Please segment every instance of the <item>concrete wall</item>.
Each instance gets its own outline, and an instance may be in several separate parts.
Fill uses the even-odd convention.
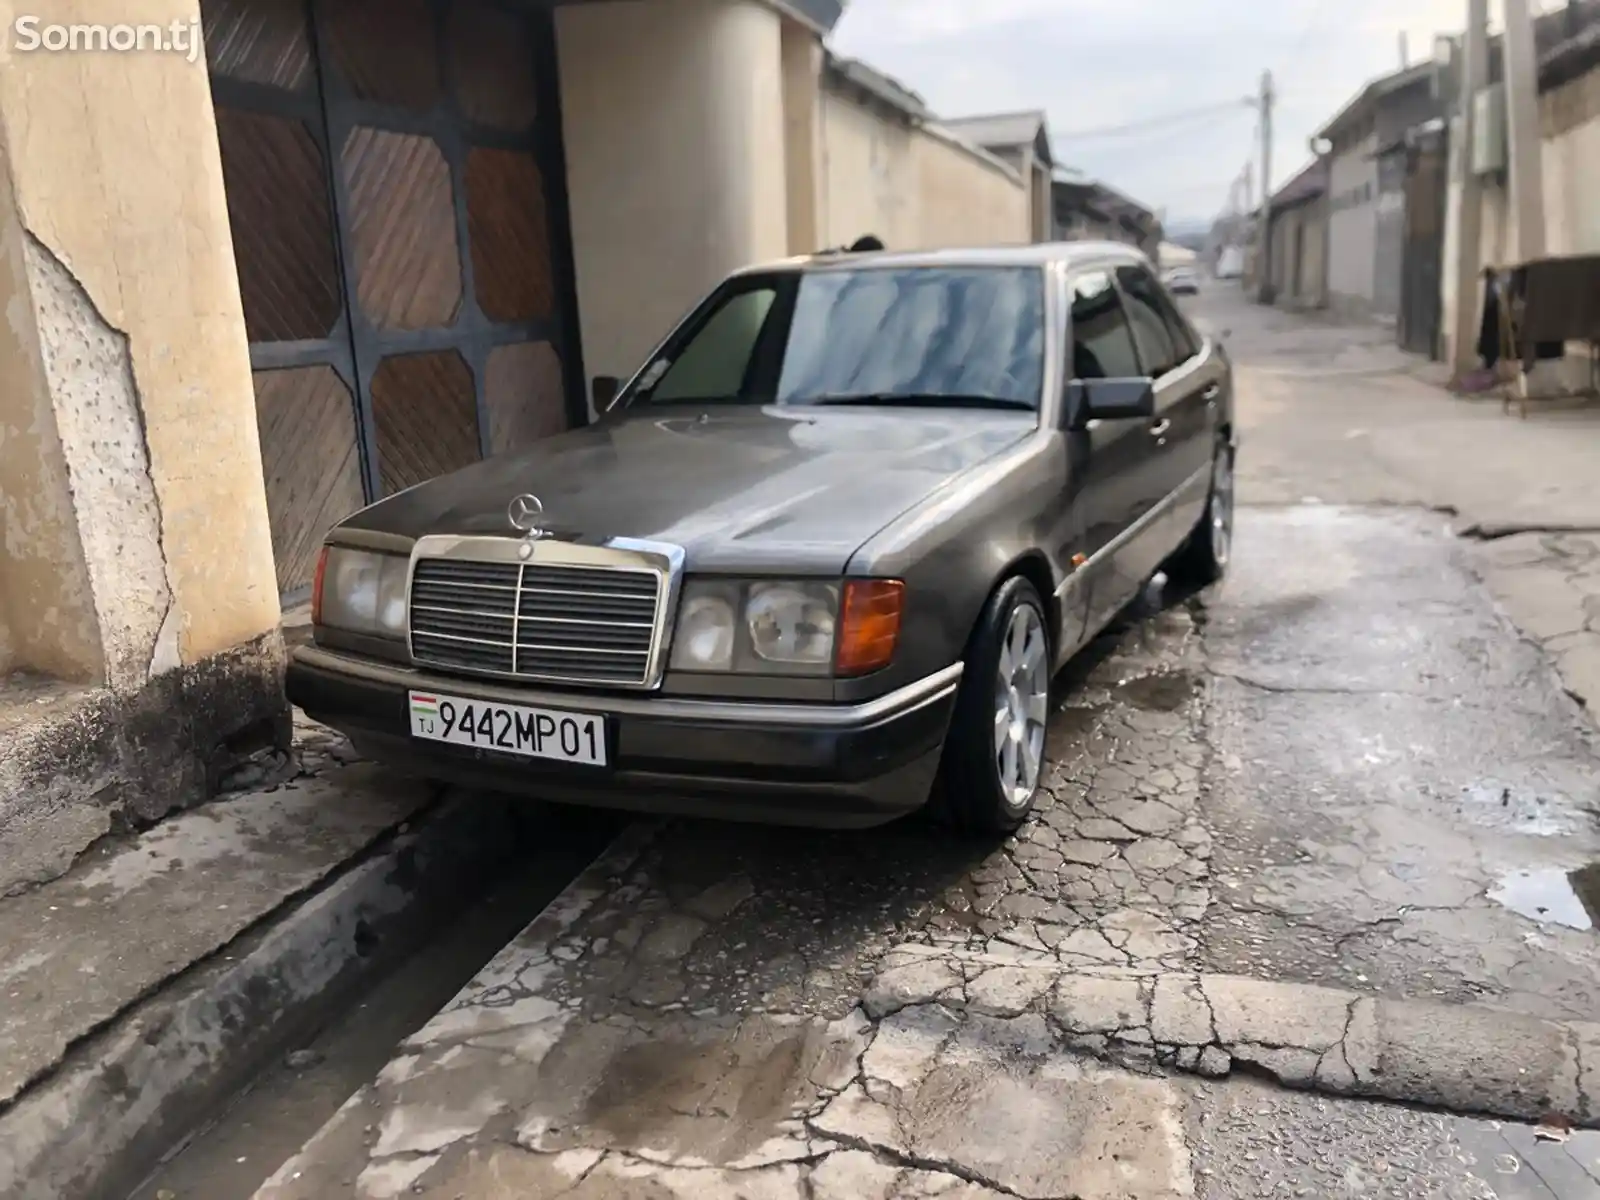
[[[1600,253],[1600,130],[1600,71],[1593,72],[1539,96],[1547,254]],[[1483,207],[1479,260],[1486,266],[1511,264],[1519,258],[1508,193],[1501,182],[1486,178],[1482,191]],[[1452,358],[1457,286],[1454,271],[1461,170],[1459,138],[1452,138],[1442,297],[1445,359]],[[1582,383],[1587,370],[1582,362],[1569,362],[1565,368],[1574,384]],[[1481,287],[1473,289],[1474,305],[1481,305]]]
[[[1329,304],[1343,310],[1368,311],[1373,303],[1375,287],[1374,271],[1377,242],[1377,164],[1372,155],[1376,145],[1375,135],[1369,135],[1337,151],[1330,160],[1329,203]]]
[[[1312,308],[1321,306],[1324,301],[1327,227],[1326,197],[1319,197],[1278,213],[1273,217],[1272,280],[1278,304],[1292,308]],[[1300,265],[1297,281],[1295,266],[1298,233]]]
[[[1560,254],[1600,252],[1600,69],[1541,95],[1540,110],[1547,253]]]
[[[78,538],[65,537],[59,559],[38,549],[63,539],[66,517],[25,508],[59,501],[62,468],[41,466],[55,480],[36,500],[31,470],[0,479],[7,500],[8,542],[23,551],[2,566],[14,655],[20,664],[93,675],[122,686],[227,649],[276,628],[278,610],[248,360],[205,68],[177,54],[11,53],[0,82],[14,221],[5,250],[11,299],[26,279],[26,301],[8,306],[7,382],[26,387],[6,403],[25,410],[49,403],[65,467],[78,517]],[[52,590],[91,597],[101,641],[99,670],[91,672],[85,617],[78,606],[35,603]],[[52,21],[104,20],[103,5],[65,0],[52,7]],[[4,0],[0,18],[8,26],[30,7]],[[197,15],[193,0],[161,13],[187,20]],[[73,578],[50,582],[58,561]]]
[[[782,87],[784,122],[788,252],[793,255],[811,253],[825,246],[823,227],[824,181],[823,96],[821,84],[824,56],[821,39],[810,29],[793,20],[784,20],[781,25]]]
[[[906,248],[920,244],[921,196],[916,185],[913,143],[919,135],[906,120],[842,94],[831,88],[824,88],[822,99],[824,142],[824,203],[823,246],[844,245],[869,232],[878,235],[889,247]]]
[[[0,376],[0,605],[6,630],[5,665],[55,676],[38,705],[0,683],[0,892],[61,873],[84,847],[116,826],[138,826],[209,795],[238,754],[287,738],[278,601],[247,346],[205,63],[168,53],[22,53],[12,50],[0,71]],[[196,0],[175,0],[166,6],[136,5],[127,20],[197,20]],[[49,18],[65,23],[105,20],[103,3],[57,0]],[[34,8],[0,0],[0,28]]]
[[[845,245],[868,232],[879,235],[891,249],[1024,242],[1031,240],[1032,200],[1026,174],[1003,159],[968,145],[937,126],[917,126],[888,108],[825,85],[823,92],[824,190],[824,245]]]
[[[588,374],[631,374],[669,327],[728,272],[752,262],[785,256],[790,242],[782,17],[752,0],[619,0],[559,7],[555,14],[581,339]]]
[[[937,126],[924,126],[913,144],[914,181],[919,194],[921,209],[918,246],[925,247],[1030,243],[1031,239],[1030,193],[1026,180],[1012,168],[989,155],[966,144]]]

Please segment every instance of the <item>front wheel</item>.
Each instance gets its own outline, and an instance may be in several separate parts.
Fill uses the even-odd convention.
[[[1043,602],[1034,586],[1022,576],[1007,580],[992,594],[971,640],[943,759],[934,815],[952,827],[975,834],[1006,834],[1018,829],[1032,809],[1043,775],[1045,734],[1048,717],[1052,659]]]
[[[1206,507],[1200,520],[1167,566],[1168,578],[1181,585],[1198,588],[1218,583],[1226,573],[1231,553],[1234,506],[1234,451],[1226,440],[1220,440],[1215,448]]]

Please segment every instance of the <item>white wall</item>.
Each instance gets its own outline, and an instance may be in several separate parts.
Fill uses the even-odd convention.
[[[823,245],[844,245],[867,233],[877,234],[890,248],[905,248],[919,244],[921,216],[912,147],[916,132],[907,124],[825,87],[822,94],[824,175]]]
[[[1377,164],[1373,155],[1377,139],[1372,135],[1338,152],[1330,159],[1328,288],[1330,303],[1342,308],[1364,308],[1372,304],[1375,288],[1375,264],[1377,229]],[[1350,195],[1363,187],[1367,199],[1351,202]]]
[[[823,89],[824,241],[826,245],[846,245],[865,233],[875,233],[892,249],[1027,242],[1031,239],[1031,196],[1026,173],[935,126],[914,126],[887,109],[830,86]]]
[[[555,21],[581,339],[587,374],[629,375],[678,318],[730,271],[756,261],[783,257],[788,247],[781,17],[754,0],[614,0],[556,8]]]
[[[987,154],[969,146],[935,125],[921,129],[912,147],[921,207],[919,246],[926,247],[1030,243],[1031,239],[1031,199],[1028,181],[1012,168]]]

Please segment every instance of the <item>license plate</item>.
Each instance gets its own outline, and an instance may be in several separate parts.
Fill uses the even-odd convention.
[[[596,766],[607,765],[604,716],[472,700],[412,690],[409,695],[410,726],[413,737],[509,754]]]

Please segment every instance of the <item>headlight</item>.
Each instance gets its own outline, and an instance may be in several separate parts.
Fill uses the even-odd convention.
[[[408,558],[337,547],[324,547],[318,567],[313,599],[313,623],[345,631],[379,637],[404,638],[406,629]]]
[[[883,581],[848,581],[845,585],[845,629],[840,630],[841,586],[833,582],[690,580],[685,584],[674,635],[671,663],[673,670],[799,675],[860,674],[888,664],[897,638],[901,584]],[[859,614],[869,617],[864,628],[852,634]],[[855,645],[863,632],[871,644]],[[869,594],[856,595],[862,588],[873,589]]]
[[[831,584],[757,583],[749,587],[743,614],[753,655],[763,662],[798,668],[828,668],[833,660],[835,623],[838,601],[838,587]]]
[[[737,585],[706,584],[692,585],[684,595],[675,632],[672,662],[675,669],[724,671],[732,669],[736,636],[739,590]]]

